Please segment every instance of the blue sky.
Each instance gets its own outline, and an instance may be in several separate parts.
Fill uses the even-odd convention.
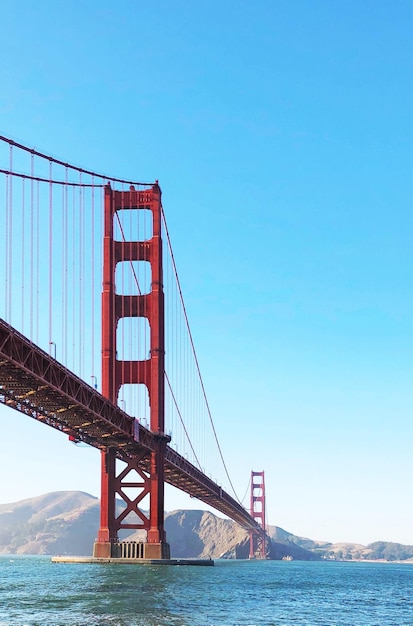
[[[0,133],[67,161],[111,175],[140,180],[159,179],[179,273],[208,396],[227,463],[239,492],[244,493],[251,469],[266,471],[268,522],[315,539],[368,542],[380,539],[413,544],[411,490],[413,310],[411,270],[413,193],[411,183],[413,84],[412,3],[404,0],[326,1],[163,1],[73,2],[25,0],[2,7]],[[0,501],[7,502],[57,489],[79,489],[99,495],[99,459],[96,451],[72,447],[58,434],[2,408],[0,416],[5,442],[0,460],[2,479]],[[194,505],[181,496],[171,495],[169,507]]]

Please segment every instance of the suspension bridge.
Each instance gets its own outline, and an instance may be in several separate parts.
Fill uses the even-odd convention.
[[[96,559],[132,556],[119,540],[119,530],[146,530],[146,540],[133,548],[133,558],[170,559],[170,551],[164,527],[164,490],[165,482],[204,502],[243,526],[250,534],[250,557],[266,558],[264,472],[251,472],[250,511],[245,508],[236,494],[221,449],[206,394],[188,320],[163,207],[159,182],[145,183],[115,178],[77,167],[0,136],[0,209],[4,226],[0,278],[4,296],[0,305],[0,403],[66,434],[71,441],[85,443],[101,450],[101,506],[100,525],[92,553]],[[117,497],[124,503],[120,513],[116,506]]]

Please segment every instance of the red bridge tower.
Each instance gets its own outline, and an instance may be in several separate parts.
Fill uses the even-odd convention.
[[[169,559],[170,555],[164,528],[164,457],[166,445],[170,439],[164,432],[164,305],[161,228],[161,191],[157,183],[150,189],[142,191],[131,187],[128,192],[112,190],[109,184],[105,188],[104,264],[103,271],[102,315],[102,394],[117,405],[120,387],[125,384],[145,385],[148,391],[150,410],[150,430],[158,436],[156,450],[142,453],[142,457],[131,459],[118,475],[116,469],[116,452],[112,447],[102,451],[101,482],[101,508],[100,527],[94,547],[94,556],[106,558],[119,556],[118,533],[120,529],[144,529],[147,533],[147,541],[141,545],[139,557],[154,559]],[[150,353],[148,359],[131,361],[119,360],[116,342],[117,327],[120,320],[126,317],[139,317],[148,319],[150,331]],[[121,294],[116,287],[115,276],[116,264],[124,262],[145,261],[151,263],[151,291],[146,294],[130,295]],[[127,241],[124,236],[115,237],[115,223],[123,235],[120,212],[125,211],[150,211],[152,218],[152,236],[149,240]],[[127,507],[117,516],[115,504],[115,496],[121,497]],[[149,517],[139,509],[140,502],[149,494]],[[150,470],[144,473],[139,464],[146,454],[148,458],[145,464]]]
[[[258,472],[251,471],[251,498],[250,513],[254,520],[260,524],[262,532],[250,532],[250,551],[249,558],[265,559],[268,558],[267,549],[267,542],[265,516],[265,512],[266,508],[265,503],[265,490],[264,471]]]

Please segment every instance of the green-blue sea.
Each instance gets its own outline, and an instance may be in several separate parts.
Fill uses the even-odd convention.
[[[51,563],[48,557],[4,556],[0,556],[0,626],[74,626],[199,626],[257,626],[302,626],[392,626],[413,625],[413,565],[405,564],[333,562],[217,561],[213,567],[107,565]]]

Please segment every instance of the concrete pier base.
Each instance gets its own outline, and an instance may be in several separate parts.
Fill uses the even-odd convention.
[[[93,558],[115,559],[138,559],[161,560],[170,560],[170,545],[166,542],[153,543],[143,542],[130,542],[126,541],[118,542],[109,542],[95,541],[93,548]]]
[[[215,562],[211,559],[172,559],[128,558],[111,558],[87,557],[65,556],[56,556],[51,558],[52,563],[69,563],[92,564],[98,564],[147,565],[163,565],[208,566],[213,566]]]
[[[109,564],[160,565],[176,565],[209,566],[214,565],[213,559],[170,559],[170,546],[167,542],[154,543],[130,541],[110,542],[96,541],[94,545],[92,557],[60,556],[51,557],[52,562],[57,563],[78,563]]]

